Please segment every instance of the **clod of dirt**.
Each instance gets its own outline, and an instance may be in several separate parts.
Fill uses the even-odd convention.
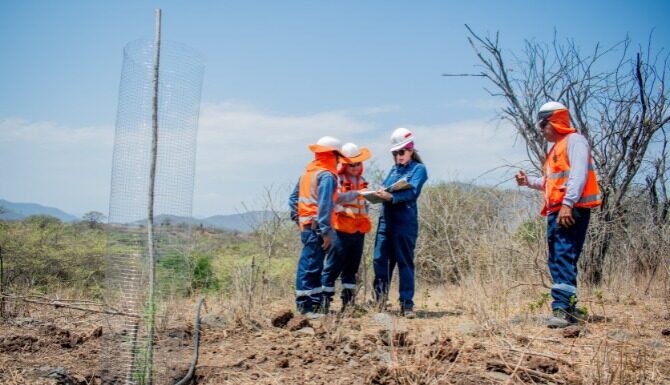
[[[171,338],[183,340],[190,340],[192,337],[192,329],[190,328],[171,328],[167,330],[166,331],[166,335]]]
[[[396,346],[401,347],[410,346],[411,342],[408,338],[408,331],[393,331],[393,332],[384,329],[379,331],[379,335],[381,340],[384,345],[389,346]]]
[[[0,339],[0,351],[9,352],[32,351],[38,350],[39,348],[38,338],[33,336],[27,335],[9,335]]]
[[[41,377],[53,379],[60,385],[78,385],[87,383],[86,378],[78,375],[73,376],[68,373],[63,367],[54,367],[44,366],[37,369],[37,374]]]
[[[610,319],[604,316],[595,314],[589,314],[587,320],[590,323],[600,323],[608,321],[610,321]]]
[[[58,344],[62,347],[67,349],[72,348],[80,344],[84,341],[83,337],[77,334],[71,333],[69,330],[61,329],[56,333],[56,340]]]
[[[279,311],[272,317],[271,322],[274,327],[284,328],[287,324],[294,316],[293,312],[289,309],[284,309]]]
[[[555,361],[550,360],[549,358],[541,357],[530,357],[527,361],[528,368],[549,374],[553,374],[559,372],[559,368]]]
[[[582,333],[582,328],[578,326],[571,326],[564,328],[562,331],[562,336],[565,338],[575,338],[579,337]]]
[[[574,373],[566,373],[564,376],[565,384],[568,385],[581,385],[583,384],[582,377]]]
[[[665,328],[661,330],[661,335],[666,336],[670,336],[670,328]]]
[[[96,328],[90,333],[89,338],[98,338],[102,336],[103,329],[102,326],[99,326]]]
[[[528,336],[519,335],[515,335],[514,337],[519,344],[526,345],[530,343],[530,338],[526,337]]]
[[[212,329],[216,330],[221,329],[225,329],[228,325],[228,320],[221,314],[215,313],[207,314],[201,317],[201,330]]]
[[[281,360],[277,362],[277,367],[280,368],[289,368],[289,360],[287,359],[281,359]]]
[[[625,331],[620,329],[618,329],[614,330],[608,331],[607,336],[618,341],[623,342],[627,341],[631,339],[631,334]]]
[[[447,361],[451,362],[455,361],[459,354],[459,350],[454,343],[450,337],[445,337],[434,342],[431,348],[428,352],[428,357],[436,359],[442,361]]]
[[[486,348],[482,343],[478,342],[474,342],[472,345],[472,349],[475,350],[486,350]]]
[[[311,353],[307,353],[303,358],[303,364],[309,364],[315,361],[314,357]]]
[[[296,331],[303,328],[307,327],[311,327],[311,324],[309,320],[304,315],[294,318],[292,318],[286,325],[287,329],[291,331]]]
[[[315,335],[315,332],[313,328],[311,327],[303,327],[305,328],[298,329],[296,332],[296,333],[304,335],[313,336]]]
[[[379,366],[381,367],[374,368],[372,373],[368,377],[365,383],[372,385],[387,385],[396,384],[395,377],[391,370],[386,366]]]

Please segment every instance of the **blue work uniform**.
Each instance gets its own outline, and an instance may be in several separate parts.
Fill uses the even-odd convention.
[[[322,249],[323,241],[322,235],[327,234],[335,241],[336,235],[331,222],[334,203],[333,196],[336,189],[336,177],[329,172],[325,171],[319,174],[317,178],[318,204],[317,222],[316,226],[306,226],[301,233],[301,239],[303,246],[298,263],[295,282],[296,302],[297,308],[302,314],[316,310],[321,302],[322,291],[321,282],[321,276],[325,257],[327,250]],[[298,220],[298,200],[300,182],[299,180],[289,199],[290,216],[297,224]]]
[[[417,200],[428,177],[426,167],[421,163],[412,160],[406,165],[395,165],[390,171],[384,182],[384,186],[390,186],[404,177],[411,187],[400,191],[391,192],[393,197],[392,201],[383,203],[377,231],[373,263],[375,276],[374,281],[374,291],[378,301],[385,301],[388,294],[388,290],[394,269],[397,263],[399,274],[399,299],[401,307],[405,309],[412,309],[414,305],[413,301],[415,278],[414,251],[418,234],[418,211]]]

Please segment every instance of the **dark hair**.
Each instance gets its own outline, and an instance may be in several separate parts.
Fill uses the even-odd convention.
[[[411,159],[415,161],[416,162],[424,164],[419,154],[418,153],[418,149],[417,151],[414,147],[411,157]]]

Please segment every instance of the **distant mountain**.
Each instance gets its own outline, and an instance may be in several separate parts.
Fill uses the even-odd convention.
[[[227,215],[216,215],[202,219],[172,215],[166,215],[162,214],[155,217],[154,222],[155,226],[168,225],[188,224],[192,226],[201,226],[223,230],[243,232],[248,232],[252,231],[254,226],[258,225],[271,218],[273,214],[271,211],[249,211],[251,212]],[[55,217],[64,222],[71,222],[80,220],[80,218],[66,213],[56,208],[48,207],[33,203],[16,203],[0,199],[0,213],[0,220],[21,220],[32,215],[47,215]],[[146,219],[132,223],[137,226],[146,224]]]
[[[269,211],[252,211],[246,213],[226,215],[217,215],[202,219],[172,215],[160,214],[154,218],[154,226],[168,225],[173,226],[181,224],[187,224],[193,226],[202,226],[208,228],[213,228],[223,230],[243,232],[249,232],[253,230],[253,227],[264,222],[272,217],[273,213]],[[146,224],[146,220],[133,222],[134,225],[142,225]]]
[[[0,199],[0,206],[2,209],[0,215],[0,219],[5,220],[21,220],[32,215],[48,215],[59,219],[64,222],[71,222],[79,220],[79,218],[73,215],[66,213],[59,209],[40,205],[33,203],[20,203],[12,202]]]
[[[205,227],[209,227],[221,229],[234,230],[242,232],[248,232],[253,230],[253,227],[270,219],[274,214],[270,211],[251,211],[246,213],[226,215],[219,215],[208,217],[198,221],[202,222]]]

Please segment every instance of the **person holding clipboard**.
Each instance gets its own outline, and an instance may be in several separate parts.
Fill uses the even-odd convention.
[[[342,152],[347,159],[342,161],[342,165],[338,171],[338,196],[334,211],[334,218],[333,225],[337,233],[333,246],[327,256],[322,275],[322,309],[327,314],[332,298],[335,293],[335,282],[340,275],[341,279],[341,296],[342,304],[341,313],[345,310],[347,306],[354,303],[356,291],[356,275],[362,258],[365,236],[371,229],[371,224],[368,214],[368,202],[361,196],[360,192],[367,189],[368,183],[363,176],[363,162],[371,157],[370,150],[364,147],[360,148],[355,143],[347,143],[342,146]]]
[[[381,309],[385,309],[390,282],[397,264],[399,274],[399,299],[402,317],[415,318],[414,306],[415,276],[414,253],[418,231],[418,211],[417,200],[428,177],[427,170],[414,146],[414,134],[406,128],[398,128],[391,134],[391,153],[395,163],[384,181],[385,187],[374,192],[375,196],[383,202],[377,230],[373,264],[375,273],[374,284],[375,297]]]

